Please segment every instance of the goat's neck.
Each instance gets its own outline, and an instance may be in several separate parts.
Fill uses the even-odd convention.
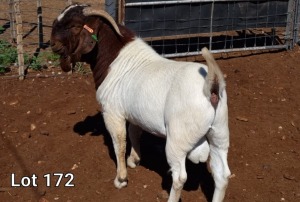
[[[103,81],[107,75],[109,70],[110,65],[115,59],[118,55],[121,49],[128,43],[134,39],[134,34],[129,30],[123,26],[119,26],[119,28],[123,36],[123,37],[118,36],[112,29],[109,25],[103,23],[102,27],[98,33],[98,44],[91,53],[92,60],[89,62],[91,66],[93,73],[95,84],[96,90]]]

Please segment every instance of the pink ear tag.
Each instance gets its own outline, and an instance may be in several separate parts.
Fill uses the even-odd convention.
[[[93,40],[97,41],[98,42],[97,36],[94,34],[92,33],[94,32],[93,29],[86,25],[85,25],[82,27],[92,34],[91,36]]]

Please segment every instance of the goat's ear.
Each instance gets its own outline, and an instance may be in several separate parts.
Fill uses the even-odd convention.
[[[84,29],[83,29],[80,34],[78,47],[77,48],[75,52],[75,54],[86,54],[93,50],[94,46],[95,48],[96,43],[95,39],[92,38],[92,34],[86,30]]]

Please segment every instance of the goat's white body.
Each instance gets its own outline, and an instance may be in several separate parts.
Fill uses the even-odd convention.
[[[176,117],[181,120],[188,122],[195,122],[199,126],[196,133],[205,134],[213,122],[214,118],[215,112],[208,98],[204,97],[203,90],[204,79],[200,72],[200,68],[204,68],[207,72],[207,66],[202,64],[187,62],[178,62],[162,58],[158,55],[142,41],[140,39],[136,39],[123,48],[115,61],[111,64],[111,68],[108,75],[97,91],[97,98],[104,110],[112,110],[119,113],[123,116],[130,122],[141,127],[148,132],[161,136],[166,136],[166,122],[172,117]]]
[[[166,59],[160,56],[142,40],[138,38],[127,44],[120,52],[118,56],[110,66],[109,73],[97,90],[96,97],[102,108],[106,125],[112,136],[115,149],[119,152],[120,148],[119,139],[121,142],[119,133],[124,134],[124,126],[123,119],[155,135],[167,137],[166,154],[173,173],[173,184],[170,196],[169,201],[174,201],[178,200],[178,192],[175,190],[181,189],[186,179],[186,173],[182,163],[187,155],[195,163],[206,161],[210,152],[214,154],[214,148],[224,148],[224,154],[226,157],[226,162],[215,162],[211,166],[218,170],[223,170],[222,174],[226,179],[230,174],[227,163],[227,151],[229,144],[229,135],[227,119],[227,97],[225,89],[221,93],[221,98],[219,101],[216,111],[210,101],[210,97],[205,96],[203,90],[205,82],[205,75],[203,75],[203,70],[208,71],[208,66],[199,63],[185,62],[179,62]],[[118,175],[115,181],[115,185],[120,188],[126,184],[117,182],[117,179],[127,175],[126,171],[118,167]],[[215,195],[213,201],[219,201],[223,199],[225,191]],[[215,144],[211,147],[208,146],[205,135]],[[139,159],[138,154],[132,154],[133,158]],[[127,162],[131,167],[135,167],[131,161]],[[218,153],[218,156],[223,155]]]

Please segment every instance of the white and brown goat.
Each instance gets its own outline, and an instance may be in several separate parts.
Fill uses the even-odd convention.
[[[93,74],[96,87],[96,97],[101,106],[106,127],[112,138],[117,161],[117,173],[114,183],[115,187],[120,188],[127,186],[127,173],[125,157],[126,143],[126,122],[129,122],[129,135],[132,146],[130,155],[127,160],[127,166],[134,168],[140,160],[140,151],[139,140],[143,130],[155,135],[166,138],[166,152],[167,160],[171,168],[173,182],[169,198],[171,202],[179,201],[183,186],[187,179],[185,163],[186,157],[195,163],[204,162],[210,157],[209,161],[215,184],[215,189],[213,197],[214,202],[223,202],[230,172],[227,161],[227,156],[229,145],[227,98],[224,78],[215,60],[206,48],[202,48],[202,53],[208,65],[190,62],[178,62],[163,58],[141,39],[136,37],[130,30],[123,26],[116,24],[112,17],[102,10],[94,9],[87,5],[73,4],[65,9],[54,21],[51,38],[52,50],[60,55],[61,68],[65,71],[71,70],[72,63],[83,61],[90,64]]]

